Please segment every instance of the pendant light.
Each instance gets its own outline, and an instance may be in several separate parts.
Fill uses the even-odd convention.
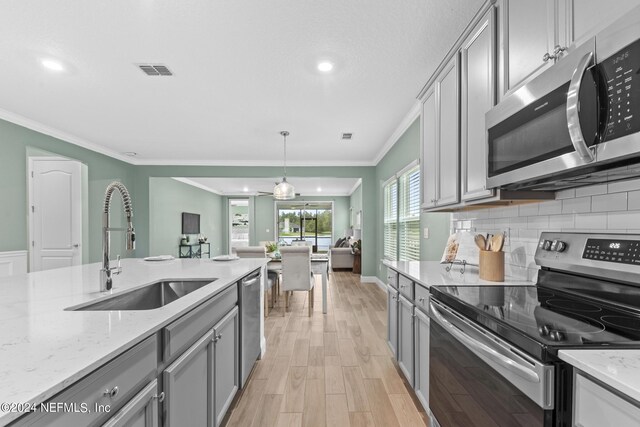
[[[286,173],[286,139],[289,134],[289,131],[282,131],[279,133],[283,136],[284,142],[284,175],[282,181],[275,186],[273,192],[273,197],[277,200],[290,200],[295,198],[295,191],[293,186],[287,182]]]

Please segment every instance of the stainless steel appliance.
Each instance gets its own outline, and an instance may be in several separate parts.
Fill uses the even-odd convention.
[[[640,80],[640,5],[580,46],[572,50],[546,71],[511,94],[485,115],[488,141],[488,186],[514,190],[556,190],[640,176]]]
[[[259,270],[242,279],[239,284],[240,288],[240,304],[241,310],[240,314],[241,356],[240,377],[241,375],[241,387],[244,387],[247,379],[253,367],[261,352],[260,343],[260,293],[261,295],[260,284],[261,276]]]
[[[542,233],[536,253],[536,262],[541,268],[536,286],[435,286],[430,289],[430,341],[429,404],[433,420],[443,427],[479,425],[494,425],[571,426],[573,368],[559,359],[557,351],[569,348],[640,348],[640,235],[561,233]]]

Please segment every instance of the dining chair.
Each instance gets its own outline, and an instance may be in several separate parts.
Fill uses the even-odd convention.
[[[309,316],[312,316],[314,301],[314,276],[311,267],[311,247],[307,246],[291,246],[280,248],[282,267],[282,287],[285,297],[285,306],[283,311],[283,315],[289,305],[289,293],[295,291],[307,291],[309,299],[308,303],[309,307]]]
[[[274,308],[276,301],[276,296],[279,291],[279,274],[277,271],[267,270],[267,284],[264,297],[265,303],[265,317],[267,316],[268,308],[268,291],[271,290],[271,307]],[[248,246],[246,247],[236,247],[232,248],[232,252],[235,252],[239,258],[263,258],[267,257],[266,252],[266,246]]]

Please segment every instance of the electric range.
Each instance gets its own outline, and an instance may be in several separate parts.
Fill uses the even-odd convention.
[[[535,255],[536,263],[541,267],[536,286],[431,286],[430,316],[432,321],[430,351],[434,368],[430,370],[430,406],[434,416],[442,426],[464,425],[463,419],[472,420],[479,415],[457,411],[443,396],[464,395],[507,419],[511,416],[515,424],[521,416],[534,421],[532,425],[553,426],[570,425],[571,408],[572,368],[558,358],[558,350],[573,348],[640,348],[640,235],[565,233],[546,232],[541,235]],[[518,395],[519,403],[510,406],[491,402],[513,400]],[[479,378],[469,380],[470,371]]]

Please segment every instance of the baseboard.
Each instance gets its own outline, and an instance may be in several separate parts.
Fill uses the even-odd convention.
[[[0,252],[0,277],[6,277],[15,275],[26,274],[27,272],[27,262],[28,252],[25,250],[21,251],[12,251]]]
[[[386,287],[385,283],[376,276],[361,276],[360,278],[360,282],[363,283],[375,283],[381,289],[386,292]]]

